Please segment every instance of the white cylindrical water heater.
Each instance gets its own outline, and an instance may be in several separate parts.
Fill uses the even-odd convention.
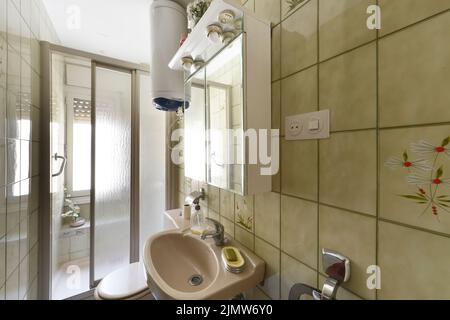
[[[184,97],[184,76],[182,71],[176,71],[172,70],[167,66],[178,49],[181,35],[186,33],[187,24],[186,19],[186,12],[184,8],[175,2],[167,0],[156,0],[151,4],[150,11],[150,32],[151,54],[150,60],[151,88],[151,94],[154,106],[158,109],[166,111],[175,111],[183,105]]]

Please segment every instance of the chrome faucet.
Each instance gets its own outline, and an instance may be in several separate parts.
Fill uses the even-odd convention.
[[[335,300],[337,292],[342,283],[349,281],[350,277],[350,260],[346,257],[336,252],[322,248],[322,263],[324,271],[328,276],[321,291],[306,284],[300,283],[294,285],[291,289],[289,295],[289,300],[300,300],[304,296],[311,296],[315,300]]]
[[[201,237],[202,241],[208,238],[213,238],[216,246],[223,246],[225,243],[224,230],[224,226],[219,222],[215,220],[210,218],[206,218],[206,220],[210,222],[214,225],[215,229],[214,231],[209,231],[207,230],[202,233]]]
[[[200,201],[201,200],[205,200],[206,196],[205,191],[203,188],[199,191],[195,191],[189,194],[185,199],[185,203],[191,205],[198,205]]]
[[[321,300],[330,300],[335,299],[337,291],[341,284],[348,281],[350,277],[350,260],[346,257],[336,252],[326,249],[322,249],[322,262],[324,271],[329,277],[325,281],[322,291],[321,296]]]

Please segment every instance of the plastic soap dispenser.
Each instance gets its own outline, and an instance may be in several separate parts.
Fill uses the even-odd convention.
[[[191,229],[192,233],[200,235],[206,230],[204,214],[202,212],[199,204],[196,204],[194,209],[195,209],[193,213],[191,215],[191,221],[190,219],[191,225]]]

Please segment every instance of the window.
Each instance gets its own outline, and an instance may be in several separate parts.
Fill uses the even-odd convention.
[[[67,118],[67,151],[68,155],[67,186],[70,193],[74,196],[86,196],[90,194],[91,176],[91,102],[86,98],[69,98]]]

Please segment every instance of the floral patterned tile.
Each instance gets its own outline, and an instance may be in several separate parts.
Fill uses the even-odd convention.
[[[282,0],[281,8],[282,12],[282,17],[285,17],[290,14],[297,10],[308,1],[306,0]]]
[[[380,138],[381,147],[380,154],[381,159],[380,182],[380,217],[436,231],[450,234],[450,125],[389,130],[382,130]]]
[[[253,232],[254,208],[254,196],[245,196],[235,195],[235,223],[248,231]]]

